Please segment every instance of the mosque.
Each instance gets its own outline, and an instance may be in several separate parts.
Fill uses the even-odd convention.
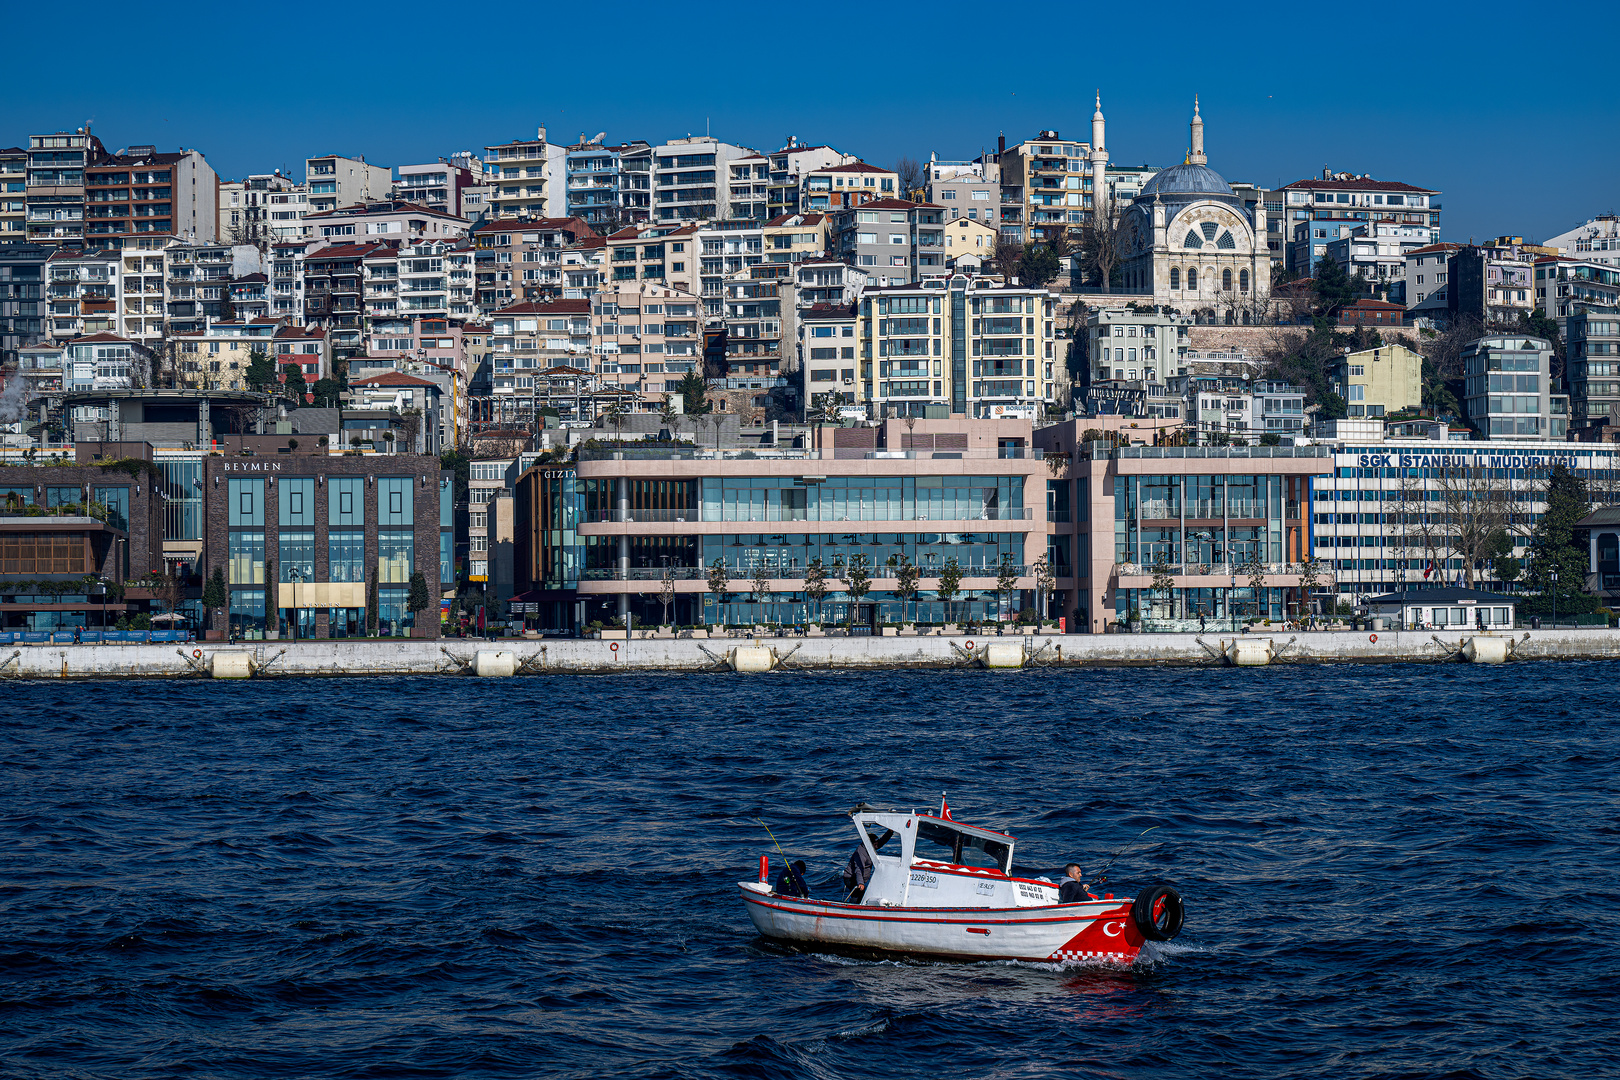
[[[1124,292],[1216,323],[1249,323],[1266,304],[1271,276],[1263,197],[1250,210],[1222,176],[1206,165],[1203,124],[1195,97],[1190,149],[1183,163],[1158,172],[1119,213],[1120,263]],[[1104,122],[1099,102],[1093,120],[1094,146],[1102,147]],[[1106,192],[1106,187],[1094,184],[1094,191]]]

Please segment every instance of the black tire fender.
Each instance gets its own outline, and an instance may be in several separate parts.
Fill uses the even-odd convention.
[[[1139,893],[1132,905],[1132,918],[1139,932],[1146,940],[1162,942],[1174,939],[1183,928],[1184,906],[1180,895],[1171,887],[1160,882]]]

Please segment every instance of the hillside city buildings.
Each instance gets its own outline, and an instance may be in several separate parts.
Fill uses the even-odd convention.
[[[606,617],[675,622],[968,621],[1036,608],[1074,632],[1187,629],[1254,617],[1293,618],[1359,598],[1465,578],[1512,591],[1439,529],[1411,523],[1460,476],[1513,509],[1505,524],[1520,552],[1540,509],[1536,481],[1556,461],[1606,493],[1620,489],[1611,448],[1620,425],[1620,232],[1605,214],[1539,244],[1511,234],[1464,244],[1443,239],[1438,187],[1328,168],[1274,190],[1216,171],[1195,100],[1185,145],[1163,140],[1165,167],[1115,161],[1099,94],[1087,129],[988,140],[976,158],[878,161],[794,135],[760,148],[701,134],[507,132],[392,167],[353,146],[305,158],[301,176],[273,169],[224,180],[199,148],[106,145],[91,129],[14,136],[0,151],[0,481],[13,512],[0,516],[1,578],[132,582],[112,618],[156,614],[158,574],[176,577],[185,618],[245,637],[437,633],[457,618],[571,633]],[[1363,293],[1330,314],[1359,344],[1323,361],[1324,386],[1297,386],[1264,362],[1270,335],[1310,322],[1311,276],[1336,263]],[[82,626],[96,617],[91,590],[0,601],[10,627]],[[1477,329],[1460,347],[1454,411],[1437,410],[1425,331]],[[227,576],[224,606],[206,620],[201,586],[218,569]],[[1081,254],[1100,229],[1112,240],[1111,264]],[[146,488],[97,463],[117,461],[155,479]],[[833,584],[815,599],[806,574],[817,559]]]

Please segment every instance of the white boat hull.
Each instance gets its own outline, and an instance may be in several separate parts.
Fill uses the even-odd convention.
[[[968,960],[1015,960],[1058,963],[1079,961],[1131,963],[1145,941],[1133,919],[1131,899],[1105,899],[1072,904],[1006,908],[918,907],[862,905],[780,896],[763,883],[745,882],[738,885],[752,922],[762,937],[836,951],[866,951]]]

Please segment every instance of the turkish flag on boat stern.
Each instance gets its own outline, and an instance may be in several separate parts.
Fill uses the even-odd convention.
[[[941,818],[945,820],[953,820],[950,813],[947,802],[942,795]]]

